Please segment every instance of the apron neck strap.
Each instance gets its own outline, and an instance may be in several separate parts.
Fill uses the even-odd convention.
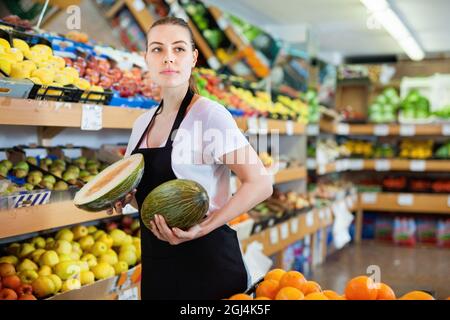
[[[194,92],[189,88],[188,89],[178,111],[176,118],[173,125],[166,143],[166,146],[171,146],[173,143],[174,137],[175,139],[174,133],[179,128],[189,106],[194,96]]]

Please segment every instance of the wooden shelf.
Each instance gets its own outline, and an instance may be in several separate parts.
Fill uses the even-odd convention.
[[[73,201],[65,201],[48,204],[15,209],[5,210],[0,210],[0,238],[6,238],[34,232],[56,228],[79,223],[113,217],[106,214],[106,211],[96,212],[89,212],[79,209],[74,206]]]
[[[301,167],[296,167],[284,169],[279,171],[275,174],[274,181],[276,184],[299,180],[301,179],[305,179],[307,176],[307,169],[303,166],[299,166]]]
[[[143,31],[146,34],[153,22],[153,19],[150,13],[147,9],[146,7],[145,7],[138,11],[135,6],[134,1],[135,0],[124,0],[128,8],[136,20]]]
[[[246,45],[247,45],[243,39],[237,34],[229,22],[225,20],[221,11],[221,10],[214,6],[209,6],[208,9],[211,14],[216,21],[219,26],[226,35],[230,41],[230,42],[234,44],[238,50],[244,49]]]
[[[125,0],[117,0],[109,9],[105,14],[106,17],[110,19],[114,17],[118,12],[119,11],[122,9],[125,4]]]
[[[450,199],[448,194],[432,194],[410,193],[396,193],[378,192],[374,193],[368,192],[359,193],[359,206],[361,210],[403,212],[429,214],[450,214]]]

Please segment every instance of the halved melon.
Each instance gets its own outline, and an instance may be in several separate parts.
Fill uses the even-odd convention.
[[[114,163],[102,171],[90,181],[81,188],[76,194],[74,200],[74,204],[80,208],[89,211],[101,211],[112,207],[114,203],[122,198],[127,194],[137,187],[142,177],[144,169],[144,159],[142,154],[135,154]]]

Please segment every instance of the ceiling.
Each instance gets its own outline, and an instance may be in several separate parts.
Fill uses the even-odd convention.
[[[293,27],[290,35],[285,34],[285,27],[279,36],[291,40],[297,36],[299,40],[304,36],[298,33],[306,27],[313,50],[323,55],[343,57],[361,55],[405,54],[394,39],[382,28],[377,29],[375,24],[371,23],[368,12],[359,0],[207,0],[206,2],[216,5],[226,11],[241,17],[251,23],[259,26],[270,32],[273,25]],[[450,52],[450,0],[388,0],[394,10],[408,27],[426,53]],[[273,33],[280,31],[275,28]]]

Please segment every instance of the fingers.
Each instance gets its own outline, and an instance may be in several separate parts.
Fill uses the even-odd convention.
[[[112,215],[113,213],[113,208],[109,208],[106,210],[106,214],[108,215]]]
[[[117,201],[114,205],[114,207],[115,211],[119,214],[122,214],[122,211],[123,205],[121,201]]]
[[[163,241],[167,241],[167,240],[163,238],[163,237],[160,233],[154,221],[150,221],[150,229],[155,236],[160,240]]]
[[[154,221],[155,221],[159,231],[162,235],[169,243],[173,244],[177,244],[179,243],[177,238],[172,231],[167,225],[163,217],[159,215],[155,215]]]

